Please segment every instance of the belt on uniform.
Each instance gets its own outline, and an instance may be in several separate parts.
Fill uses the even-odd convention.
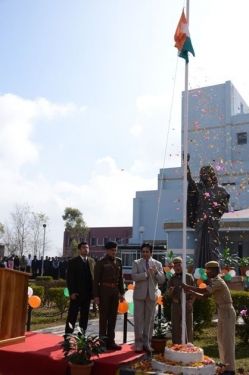
[[[116,288],[119,286],[115,283],[102,282],[102,285],[108,287],[112,288]]]

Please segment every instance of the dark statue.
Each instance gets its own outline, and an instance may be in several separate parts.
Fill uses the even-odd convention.
[[[189,166],[188,167],[188,188],[187,211],[187,225],[195,229],[195,239],[196,243],[195,247],[194,264],[195,267],[204,268],[206,263],[211,260],[219,261],[220,256],[219,247],[220,243],[219,238],[219,234],[220,220],[223,214],[228,211],[228,204],[230,196],[224,188],[218,185],[218,183],[214,168],[210,166],[203,166],[200,170],[200,181],[196,183],[192,178]]]

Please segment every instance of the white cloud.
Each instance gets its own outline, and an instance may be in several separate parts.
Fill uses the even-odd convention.
[[[23,166],[38,159],[40,149],[45,149],[45,144],[35,144],[31,138],[37,124],[47,120],[51,126],[58,116],[65,116],[73,112],[80,114],[86,107],[79,108],[72,104],[61,105],[52,103],[45,99],[28,100],[9,94],[0,96],[0,151],[2,155],[2,160],[0,167],[2,182],[0,186],[1,201],[0,206],[0,222],[5,222],[16,204],[29,204],[35,212],[44,212],[49,218],[49,223],[47,229],[47,236],[50,240],[50,246],[46,250],[52,255],[62,250],[64,224],[62,218],[64,210],[67,206],[78,208],[83,214],[84,218],[89,226],[117,226],[132,225],[133,200],[136,191],[157,189],[157,172],[162,165],[163,145],[166,110],[164,106],[165,97],[140,97],[137,101],[137,120],[131,132],[134,136],[134,143],[129,147],[135,147],[137,157],[124,170],[123,165],[119,166],[113,155],[106,155],[92,162],[91,173],[87,176],[83,176],[81,183],[73,183],[69,180],[61,179],[54,173],[53,180],[48,180],[38,169],[28,176],[23,174]]]
[[[62,218],[65,207],[69,206],[79,208],[89,226],[115,226],[132,225],[132,209],[133,199],[137,190],[144,190],[156,188],[156,178],[152,179],[137,177],[138,167],[143,168],[143,163],[136,162],[126,170],[118,166],[113,157],[107,155],[95,161],[90,175],[83,183],[79,184],[58,180],[55,173],[54,181],[48,181],[39,170],[34,172],[28,177],[23,172],[23,167],[28,163],[35,163],[39,157],[39,146],[32,141],[32,135],[37,123],[42,120],[49,120],[53,126],[52,120],[58,116],[63,116],[76,111],[82,112],[86,107],[77,108],[72,104],[63,105],[51,103],[47,99],[41,98],[34,100],[27,100],[11,94],[0,96],[0,150],[1,156],[0,171],[1,177],[0,194],[1,198],[0,207],[0,222],[6,222],[16,205],[28,204],[34,211],[45,213],[49,218],[49,223],[47,227],[47,236],[50,240],[50,244],[46,251],[50,254],[56,254],[62,248],[64,224]]]
[[[76,106],[70,103],[65,105],[61,105],[49,102],[47,99],[43,98],[32,100],[25,99],[12,94],[7,94],[0,96],[0,144],[1,166],[4,166],[9,169],[14,169],[18,168],[23,164],[28,162],[33,163],[39,158],[39,150],[38,145],[31,141],[32,134],[36,121],[40,119],[48,119],[50,120],[58,116],[64,116],[76,110]]]
[[[168,103],[168,98],[165,96],[160,96],[144,95],[146,96],[141,96],[137,97],[136,102],[136,107],[138,111],[138,112],[142,112],[148,114],[152,114],[153,112],[164,111],[167,109]]]
[[[0,193],[2,198],[0,222],[5,222],[9,214],[13,210],[16,203],[21,204],[27,203],[37,212],[42,212],[47,214],[49,218],[49,223],[47,229],[47,235],[50,240],[49,249],[46,249],[51,255],[57,253],[62,247],[64,224],[62,218],[63,210],[68,206],[78,208],[83,214],[84,218],[89,226],[117,226],[132,225],[132,207],[133,199],[137,190],[148,190],[156,188],[156,183],[155,179],[144,179],[134,175],[129,171],[120,169],[112,158],[108,156],[100,160],[97,160],[89,180],[80,186],[66,181],[58,181],[53,184],[46,180],[40,175],[35,177],[31,180],[25,179],[19,175],[4,175],[4,182],[0,187]]]
[[[143,131],[143,126],[141,124],[137,123],[136,123],[130,128],[130,134],[135,137],[140,137],[142,135]]]

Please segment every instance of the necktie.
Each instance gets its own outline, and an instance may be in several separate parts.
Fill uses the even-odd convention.
[[[146,260],[146,270],[150,269],[149,268],[149,262],[150,261]]]

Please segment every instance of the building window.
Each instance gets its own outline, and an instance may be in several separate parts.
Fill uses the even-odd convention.
[[[137,251],[122,251],[121,254],[122,264],[124,269],[129,268],[131,269],[132,268],[132,264],[135,259],[137,259]]]
[[[110,241],[109,237],[104,237],[103,242],[104,245],[106,245],[106,243]]]
[[[237,144],[240,145],[247,144],[247,132],[240,132],[242,133],[237,133]]]
[[[91,239],[91,246],[96,246],[97,244],[97,239],[93,237]]]

